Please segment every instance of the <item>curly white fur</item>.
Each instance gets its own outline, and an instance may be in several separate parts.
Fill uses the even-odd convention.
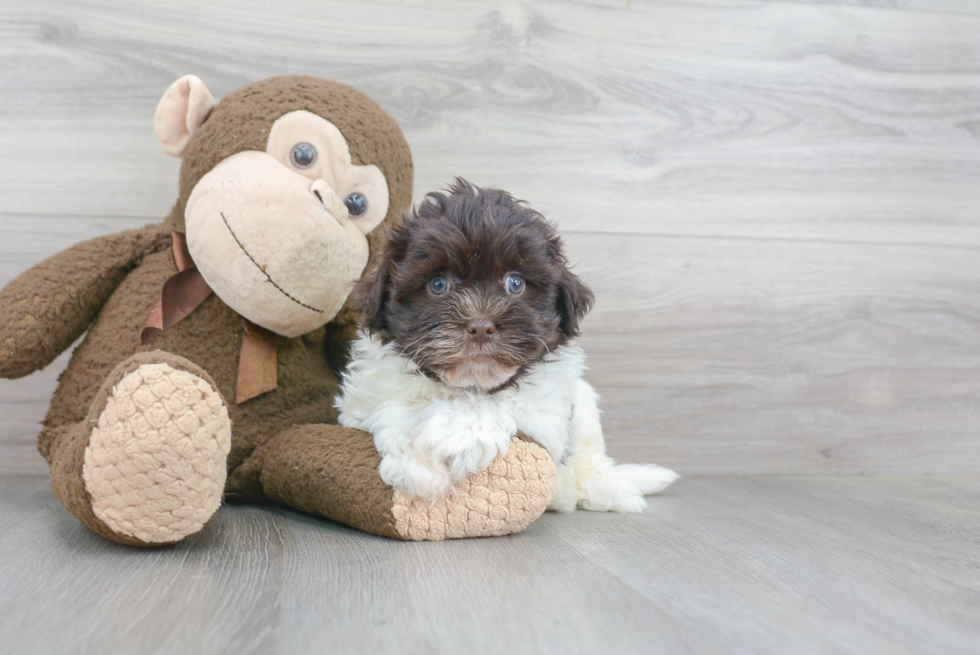
[[[342,394],[337,401],[341,425],[371,432],[382,459],[380,475],[392,487],[434,501],[451,492],[454,484],[487,467],[496,456],[505,454],[514,434],[520,430],[540,443],[551,455],[558,466],[558,487],[550,508],[567,513],[577,507],[597,511],[639,512],[645,507],[644,495],[659,492],[679,477],[673,471],[654,465],[617,465],[606,454],[595,389],[582,377],[586,369],[584,352],[574,344],[562,346],[530,369],[517,386],[489,395],[476,390],[453,387],[422,374],[412,360],[373,336],[363,335],[353,344],[352,358],[342,384]]]

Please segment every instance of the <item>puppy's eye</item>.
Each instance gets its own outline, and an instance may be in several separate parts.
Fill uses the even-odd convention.
[[[302,142],[294,146],[291,152],[290,157],[292,162],[297,168],[306,169],[311,167],[317,161],[317,152],[314,146],[306,142]]]
[[[505,286],[508,294],[517,295],[522,293],[525,287],[525,282],[519,275],[513,274],[506,279]]]
[[[441,295],[447,291],[449,287],[449,280],[444,276],[434,276],[429,282],[428,287],[429,291],[434,295]]]
[[[362,214],[367,210],[368,204],[367,198],[362,194],[358,192],[354,192],[347,196],[344,202],[348,209],[351,216],[358,216]]]

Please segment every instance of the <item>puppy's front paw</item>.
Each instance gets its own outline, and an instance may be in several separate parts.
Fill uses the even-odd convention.
[[[379,472],[383,481],[397,490],[406,492],[407,494],[433,502],[442,498],[449,494],[453,486],[453,478],[446,469],[435,467],[410,455],[401,457],[392,454],[388,454],[383,457],[379,467]]]
[[[631,481],[611,475],[605,475],[580,484],[580,495],[579,506],[583,509],[591,511],[612,511],[626,513],[636,513],[641,512],[646,508],[647,504],[639,487]]]
[[[461,482],[471,475],[486,469],[494,458],[505,455],[516,431],[516,424],[507,416],[502,417],[479,406],[435,411],[412,435],[413,451],[430,466],[440,470],[445,469],[454,482]]]

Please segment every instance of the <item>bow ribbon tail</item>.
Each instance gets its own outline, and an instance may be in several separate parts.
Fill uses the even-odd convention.
[[[277,388],[277,338],[275,333],[243,319],[243,335],[239,361],[236,391],[236,405]]]
[[[193,263],[187,247],[184,235],[177,232],[172,232],[172,252],[178,272],[167,280],[144,326],[141,336],[141,342],[146,345],[154,341],[165,331],[187,316],[205,301],[213,292]]]
[[[145,345],[153,342],[165,331],[179,322],[200,306],[214,292],[194,265],[186,243],[185,234],[172,232],[172,252],[178,272],[167,280],[148,317],[141,335],[141,342]],[[239,359],[238,376],[236,388],[236,405],[277,388],[277,339],[274,333],[243,319],[243,336]]]

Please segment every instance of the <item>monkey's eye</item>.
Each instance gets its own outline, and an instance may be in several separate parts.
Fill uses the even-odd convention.
[[[317,152],[314,146],[306,142],[302,142],[293,147],[290,157],[292,162],[297,168],[306,169],[311,167],[317,161]]]
[[[357,191],[347,196],[344,202],[348,209],[351,216],[358,216],[362,214],[367,210],[368,202],[365,196]]]
[[[506,280],[505,285],[507,293],[514,295],[519,295],[524,291],[525,285],[523,278],[515,274],[510,274]]]
[[[449,289],[449,281],[445,276],[439,275],[434,277],[429,281],[428,286],[429,291],[434,295],[442,295]]]

